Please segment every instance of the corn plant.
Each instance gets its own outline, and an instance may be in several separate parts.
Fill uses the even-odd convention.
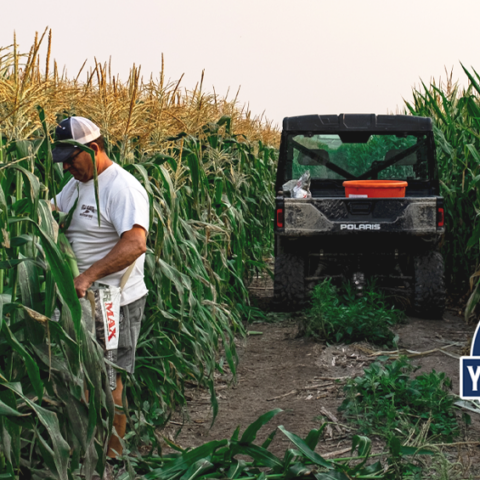
[[[445,213],[446,233],[442,248],[445,260],[447,285],[452,292],[464,293],[468,288],[468,282],[471,275],[475,273],[478,266],[480,231],[480,223],[477,216],[480,211],[480,199],[478,183],[480,179],[480,108],[479,104],[480,82],[478,74],[473,70],[473,74],[467,68],[463,68],[470,81],[466,89],[461,90],[459,86],[453,83],[450,75],[446,83],[438,85],[433,82],[430,86],[423,85],[423,90],[413,90],[413,102],[405,104],[412,115],[428,116],[434,119],[434,130],[436,142],[441,193],[445,200]]]
[[[53,478],[90,478],[94,470],[103,471],[106,442],[112,431],[113,404],[104,367],[103,354],[92,336],[88,321],[88,302],[77,300],[73,286],[75,267],[64,233],[69,218],[50,211],[50,200],[70,178],[51,159],[51,145],[56,124],[63,116],[77,114],[89,116],[104,129],[109,156],[139,179],[149,196],[151,222],[145,271],[149,295],[137,352],[136,377],[125,379],[129,385],[127,416],[130,420],[129,449],[141,442],[156,447],[155,427],[166,422],[170,411],[184,403],[183,390],[186,380],[210,389],[214,417],[217,410],[213,379],[214,372],[229,369],[234,375],[236,363],[234,333],[243,334],[241,318],[249,308],[245,282],[255,270],[264,268],[264,257],[271,255],[272,240],[273,180],[277,151],[260,140],[277,138],[271,127],[238,111],[236,105],[202,93],[201,86],[180,96],[177,85],[163,86],[163,79],[143,85],[135,68],[126,84],[107,76],[105,66],[98,65],[84,84],[60,76],[55,64],[52,74],[39,72],[38,50],[42,39],[36,39],[28,56],[19,55],[16,45],[0,52],[0,470],[7,479],[29,471],[36,479],[46,474]]]
[[[203,137],[181,135],[171,140],[170,155],[160,155],[135,164],[126,164],[125,168],[143,182],[151,198],[152,225],[146,262],[146,280],[150,293],[147,304],[146,319],[140,337],[136,378],[142,379],[134,386],[136,406],[153,421],[162,421],[166,398],[174,398],[176,403],[183,402],[183,384],[188,379],[208,386],[212,394],[213,414],[216,415],[217,406],[213,390],[213,372],[222,367],[218,357],[218,348],[223,347],[228,368],[235,373],[236,352],[232,334],[242,332],[241,317],[248,305],[248,295],[244,282],[255,269],[263,268],[264,258],[271,255],[273,232],[271,224],[273,181],[275,166],[275,149],[261,145],[240,142],[225,129],[222,135],[220,131],[228,119],[223,118],[217,124],[208,126]],[[148,401],[148,413],[143,407]]]
[[[88,308],[86,302],[77,300],[73,284],[73,275],[58,242],[64,236],[52,214],[41,172],[45,158],[51,156],[48,137],[37,138],[2,144],[3,162],[0,172],[0,207],[2,218],[1,238],[0,329],[1,358],[0,363],[0,470],[8,473],[12,479],[16,471],[40,472],[46,468],[57,478],[67,478],[67,472],[78,470],[82,459],[82,470],[90,476],[99,461],[103,465],[105,440],[110,436],[113,416],[113,400],[108,390],[102,352],[87,328],[82,310]],[[59,321],[50,321],[57,315]]]
[[[327,424],[325,423],[318,429],[312,429],[304,439],[280,426],[274,429],[260,445],[255,443],[259,430],[282,410],[276,409],[262,415],[241,433],[239,426],[229,439],[211,441],[192,449],[182,449],[172,443],[177,452],[166,457],[146,456],[140,460],[134,459],[137,473],[143,473],[146,480],[173,480],[182,479],[201,480],[214,479],[273,480],[295,479],[304,480],[323,480],[376,479],[393,480],[399,478],[414,478],[412,472],[421,472],[421,468],[414,464],[417,455],[433,455],[432,450],[403,446],[395,436],[390,443],[389,451],[378,454],[371,454],[372,442],[368,437],[356,435],[352,437],[352,448],[349,456],[330,460],[323,457],[315,451]],[[268,449],[279,431],[293,444],[285,452],[282,459]],[[388,457],[387,462],[375,461],[375,457]]]

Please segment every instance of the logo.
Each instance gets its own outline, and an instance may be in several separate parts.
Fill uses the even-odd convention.
[[[108,327],[108,341],[111,342],[112,338],[116,338],[116,325],[115,316],[113,310],[113,306],[111,302],[106,302],[105,305]]]
[[[480,400],[480,336],[479,334],[480,322],[475,332],[472,342],[470,356],[465,356],[460,358],[460,398],[467,400]]]
[[[90,219],[94,218],[94,215],[96,211],[96,209],[94,206],[86,205],[82,205],[81,207],[81,211],[79,215]]]
[[[382,225],[378,224],[369,224],[363,223],[361,224],[341,224],[340,227],[341,230],[346,230],[344,229],[351,230],[359,231],[372,230],[380,230]]]

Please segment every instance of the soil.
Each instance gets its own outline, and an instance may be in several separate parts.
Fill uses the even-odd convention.
[[[176,414],[163,434],[182,447],[196,447],[208,441],[230,438],[237,427],[242,431],[265,412],[278,408],[284,410],[259,431],[256,443],[261,444],[277,425],[284,425],[286,429],[304,438],[311,429],[318,428],[326,421],[331,422],[315,451],[328,458],[348,456],[352,436],[356,433],[337,410],[344,399],[343,387],[346,377],[362,376],[364,368],[374,362],[379,348],[363,343],[359,344],[329,346],[298,336],[298,316],[271,312],[266,315],[267,322],[248,324],[245,329],[250,332],[246,339],[238,339],[239,362],[235,381],[228,373],[217,375],[218,415],[213,425],[208,391],[195,388],[187,390],[187,409]],[[451,311],[447,311],[442,320],[426,320],[410,317],[406,323],[395,328],[400,338],[399,347],[416,352],[436,351],[412,358],[412,362],[420,367],[416,374],[432,371],[443,372],[453,381],[453,394],[459,394],[459,356],[466,354],[476,325],[468,325]],[[449,461],[461,461],[465,475],[480,475],[479,446],[468,444],[444,449]],[[256,280],[250,289],[253,300],[265,310],[269,310],[273,293],[270,281]],[[480,438],[480,415],[468,411],[473,422],[468,428],[462,427],[462,433],[456,442],[478,442]],[[286,437],[279,431],[268,450],[281,457],[291,445]],[[382,440],[374,438],[374,451],[381,452],[385,447]],[[458,409],[459,419],[463,410]]]

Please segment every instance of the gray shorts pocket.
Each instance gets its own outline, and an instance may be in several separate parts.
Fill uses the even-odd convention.
[[[132,348],[132,343],[130,321],[130,317],[128,309],[128,306],[122,306],[120,310],[120,333],[119,338],[118,349],[125,348]]]
[[[117,364],[126,370],[130,373],[134,373],[135,365],[135,355],[136,347],[140,332],[141,325],[145,307],[146,300],[146,296],[128,305],[121,308],[120,333],[119,339],[118,356]]]
[[[136,348],[137,342],[139,337],[142,320],[144,308],[141,306],[131,312],[130,317],[130,336],[133,348]]]
[[[118,348],[135,348],[139,336],[143,314],[145,306],[145,297],[142,298],[128,305],[121,307],[120,322],[120,331]]]

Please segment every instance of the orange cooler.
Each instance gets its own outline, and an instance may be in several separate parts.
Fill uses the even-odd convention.
[[[352,198],[382,198],[405,197],[405,190],[408,185],[407,181],[389,180],[353,180],[349,181],[344,181],[343,185],[345,188],[345,196]]]

